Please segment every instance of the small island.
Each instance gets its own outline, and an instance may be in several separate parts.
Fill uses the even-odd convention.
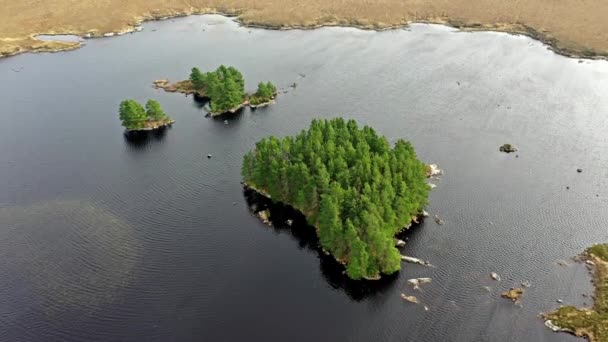
[[[129,131],[149,131],[172,125],[175,121],[168,116],[157,101],[153,100],[148,100],[145,108],[137,102],[133,100],[125,100],[120,103],[119,112],[119,117],[123,126]]]
[[[262,107],[272,104],[277,94],[277,89],[271,82],[259,83],[256,93],[250,95],[246,94],[244,89],[245,81],[240,71],[233,67],[227,67],[221,64],[215,71],[204,73],[197,68],[192,68],[189,79],[175,83],[171,83],[165,79],[157,80],[153,82],[155,87],[170,92],[179,92],[188,95],[192,94],[200,98],[208,99],[210,108],[209,115],[216,116],[228,113],[234,113],[240,109],[248,105],[252,108]]]
[[[391,148],[386,138],[378,135],[372,128],[366,126],[361,129],[354,120],[347,121],[339,118],[331,120],[313,120],[309,129],[291,137],[282,138],[268,137],[258,142],[255,148],[244,156],[242,171],[245,186],[275,201],[290,205],[302,213],[309,224],[315,227],[322,248],[339,262],[346,266],[346,274],[353,279],[379,279],[382,274],[391,274],[401,269],[401,256],[395,245],[395,234],[410,226],[428,202],[430,188],[426,182],[427,168],[417,157],[413,147],[409,142],[401,139]]]
[[[562,306],[557,310],[544,315],[546,320],[545,324],[554,331],[562,331],[571,333],[581,337],[586,337],[592,342],[604,342],[608,341],[608,244],[599,244],[591,247],[586,250],[581,257],[590,269],[594,269],[593,283],[595,287],[594,304],[591,308],[576,308],[572,306]]]

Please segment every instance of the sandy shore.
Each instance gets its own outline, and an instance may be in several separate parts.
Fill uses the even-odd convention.
[[[608,0],[532,0],[515,2],[494,0],[381,0],[372,2],[363,0],[284,0],[279,7],[271,0],[133,0],[128,2],[115,0],[93,1],[64,0],[26,1],[0,0],[0,56],[7,56],[29,51],[58,51],[78,48],[80,43],[66,42],[44,42],[33,38],[38,34],[69,34],[99,36],[113,32],[124,32],[132,29],[143,21],[191,14],[222,13],[237,15],[244,25],[278,29],[295,28],[314,28],[322,26],[348,26],[366,29],[382,29],[406,26],[412,22],[441,23],[469,30],[491,30],[526,34],[547,43],[557,52],[568,56],[603,58],[608,57],[608,20],[604,17],[608,10]]]

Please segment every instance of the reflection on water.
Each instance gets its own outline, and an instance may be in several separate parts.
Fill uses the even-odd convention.
[[[73,201],[51,201],[28,206],[0,208],[0,258],[5,262],[0,265],[0,272],[9,286],[20,290],[13,293],[2,301],[2,306],[8,306],[8,311],[15,310],[26,297],[34,305],[28,309],[52,316],[57,315],[66,310],[86,313],[100,309],[114,301],[124,287],[128,286],[132,279],[132,273],[138,262],[141,253],[139,243],[135,238],[131,227],[113,214],[89,202]]]
[[[171,126],[166,126],[154,130],[148,131],[125,131],[123,136],[126,142],[132,147],[136,149],[142,148],[148,146],[151,142],[161,141],[166,137],[167,131],[171,129]]]
[[[320,247],[318,238],[313,227],[307,224],[305,217],[298,211],[289,206],[274,202],[250,189],[244,189],[244,195],[248,206],[254,215],[266,209],[269,213],[269,219],[272,224],[269,228],[278,234],[289,234],[297,242],[299,249],[305,249],[317,255],[320,263],[320,269],[325,279],[332,288],[342,290],[352,299],[356,301],[360,301],[376,295],[394,286],[397,275],[384,276],[378,281],[355,281],[351,279],[346,275],[344,266],[340,264],[330,255],[325,254]]]

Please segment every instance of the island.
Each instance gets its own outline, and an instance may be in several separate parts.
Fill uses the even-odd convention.
[[[158,102],[154,100],[148,100],[145,108],[140,104],[134,100],[125,100],[120,103],[119,110],[119,119],[121,120],[122,124],[129,132],[134,131],[149,131],[172,125],[175,121],[166,114]]]
[[[248,105],[252,108],[266,106],[272,103],[277,94],[277,88],[271,82],[259,83],[257,91],[253,94],[249,95],[244,91],[245,82],[241,72],[231,66],[227,67],[222,65],[214,71],[203,73],[197,67],[192,68],[190,76],[188,80],[172,83],[165,79],[157,80],[153,82],[155,87],[170,92],[179,92],[188,95],[192,94],[200,98],[209,100],[210,104],[209,116],[216,116],[228,113],[234,113],[240,109]]]
[[[355,121],[337,118],[330,120],[313,120],[309,129],[294,136],[280,139],[272,136],[257,142],[255,148],[243,157],[242,174],[245,186],[275,201],[292,206],[303,214],[309,224],[315,227],[322,248],[339,262],[346,266],[346,274],[353,279],[379,279],[382,274],[391,274],[401,269],[401,256],[395,245],[395,235],[416,220],[428,202],[430,188],[426,182],[427,166],[418,159],[412,144],[399,138],[392,149],[385,137],[379,135],[370,127],[359,128]]]
[[[590,269],[594,269],[593,282],[595,287],[594,304],[591,308],[577,308],[570,306],[562,306],[558,310],[543,315],[546,320],[545,324],[554,331],[562,331],[571,333],[581,337],[586,337],[592,342],[604,342],[608,341],[608,243],[606,244],[598,244],[589,248],[582,254],[581,258],[587,265]]]

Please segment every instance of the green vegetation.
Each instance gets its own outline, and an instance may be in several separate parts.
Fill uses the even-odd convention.
[[[122,122],[122,125],[129,130],[140,130],[144,129],[157,128],[166,124],[172,121],[163,110],[158,102],[150,99],[146,104],[146,109],[139,103],[133,100],[125,100],[121,102],[119,109],[119,117]]]
[[[146,104],[146,113],[148,117],[149,120],[154,120],[156,121],[165,119],[167,116],[166,114],[157,101],[153,100],[148,100]]]
[[[258,84],[258,88],[255,94],[250,97],[250,103],[253,105],[257,105],[271,101],[277,93],[277,88],[270,82],[265,83],[261,82]]]
[[[195,89],[200,93],[204,91],[210,100],[211,111],[217,113],[224,112],[241,106],[245,100],[244,81],[242,74],[238,70],[233,67],[226,67],[222,65],[215,71],[202,74],[198,68],[193,68],[190,76],[190,80]]]
[[[594,282],[595,288],[595,301],[593,307],[580,309],[570,306],[561,307],[556,311],[545,315],[546,319],[551,320],[553,324],[559,327],[572,330],[578,336],[587,336],[591,342],[608,342],[608,244],[600,244],[589,248],[585,254],[585,258],[595,264]]]
[[[404,140],[398,140],[394,147],[390,148],[388,141],[366,125],[360,130],[355,121],[339,119],[329,120],[314,120],[308,131],[303,131],[294,137],[280,139],[273,137],[263,139],[257,143],[255,149],[245,155],[242,167],[243,180],[250,186],[278,201],[292,205],[304,214],[310,224],[315,226],[322,247],[333,254],[336,259],[345,264],[348,276],[354,279],[375,278],[382,274],[392,274],[400,269],[400,253],[394,246],[396,233],[411,222],[413,217],[427,204],[429,188],[426,182],[425,165],[419,161],[411,144]]]

